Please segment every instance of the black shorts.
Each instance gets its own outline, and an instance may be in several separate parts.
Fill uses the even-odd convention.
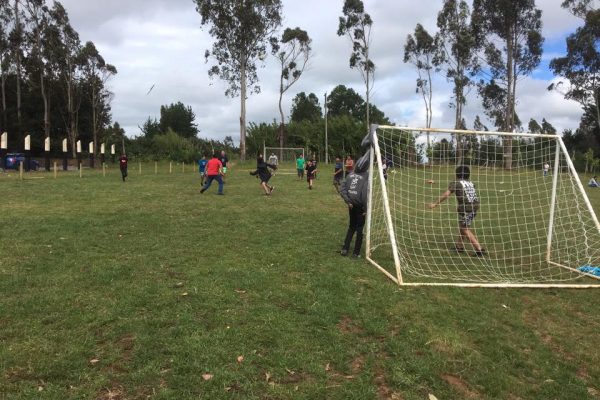
[[[307,182],[308,182],[315,179],[315,175],[313,174],[307,174]]]
[[[458,214],[458,223],[461,228],[468,228],[472,225],[473,221],[477,215],[478,207],[465,207],[465,208],[457,210]]]

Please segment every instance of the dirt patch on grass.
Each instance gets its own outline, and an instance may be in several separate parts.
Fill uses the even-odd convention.
[[[445,374],[440,377],[451,386],[465,398],[470,399],[476,399],[481,398],[481,394],[469,388],[467,384],[460,378],[453,375]]]
[[[125,400],[126,398],[126,394],[123,388],[121,387],[114,387],[110,389],[103,389],[96,398],[96,400]]]
[[[362,328],[359,327],[350,317],[346,316],[342,318],[342,319],[336,326],[342,333],[347,334],[362,334],[363,332]]]
[[[364,355],[360,355],[354,359],[351,364],[351,371],[353,375],[361,374],[360,373],[363,368],[365,362]]]
[[[376,367],[375,373],[374,382],[377,388],[378,398],[382,400],[404,400],[404,397],[399,393],[393,391],[388,385],[386,381],[385,371],[380,367]]]

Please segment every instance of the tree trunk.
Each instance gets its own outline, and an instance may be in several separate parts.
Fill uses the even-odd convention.
[[[242,58],[241,67],[240,98],[241,102],[240,125],[240,159],[242,162],[245,161],[246,155],[246,145],[245,141],[246,137],[246,97],[247,89],[246,84],[247,80],[246,75],[246,59]]]
[[[15,17],[15,21],[16,29],[19,41],[18,47],[16,50],[16,58],[17,88],[17,125],[18,129],[17,136],[19,138],[19,142],[23,143],[24,135],[22,131],[22,124],[21,101],[21,77],[22,73],[21,68],[21,57],[20,53],[21,37],[21,32],[19,16],[18,0],[15,0],[14,5]]]
[[[0,69],[1,81],[0,85],[1,85],[2,108],[2,120],[3,126],[2,124],[3,129],[7,129],[7,114],[6,91],[6,77],[3,69],[2,68],[3,58],[4,57],[0,56]],[[1,131],[0,134],[2,133]]]
[[[513,82],[514,78],[513,55],[514,46],[513,39],[513,27],[509,25],[507,28],[507,63],[506,67],[507,71],[507,104],[505,112],[505,123],[506,131],[512,132],[514,128],[514,103]],[[508,136],[505,136],[503,142],[504,168],[508,170],[512,169],[512,137]]]
[[[95,157],[97,153],[97,135],[98,131],[97,116],[96,91],[95,87],[92,87],[92,121],[93,139],[94,149],[93,156]]]
[[[280,92],[279,103],[278,103],[281,120],[281,123],[279,127],[279,140],[280,150],[279,161],[282,162],[283,160],[283,148],[285,144],[285,119],[283,110],[282,106],[283,90],[283,77],[282,75],[280,85]],[[262,155],[267,158],[266,154]]]

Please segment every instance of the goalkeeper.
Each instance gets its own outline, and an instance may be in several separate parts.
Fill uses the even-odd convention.
[[[277,165],[271,164],[265,162],[263,157],[260,153],[257,159],[257,169],[249,174],[258,177],[261,182],[261,186],[265,192],[265,196],[270,196],[275,188],[274,186],[270,186],[268,183],[272,175],[269,168],[273,170],[277,170]]]
[[[356,232],[356,239],[352,257],[359,259],[363,240],[363,229],[365,224],[368,196],[369,153],[369,151],[357,161],[353,171],[349,172],[341,187],[340,193],[348,207],[349,213],[349,225],[344,243],[340,254],[344,256],[348,255],[352,239]]]
[[[470,228],[479,208],[480,202],[474,185],[470,180],[470,170],[468,166],[460,166],[456,168],[456,180],[450,183],[448,188],[437,201],[428,205],[430,209],[434,209],[447,199],[454,193],[457,200],[457,208],[459,227],[459,235],[454,249],[460,253],[465,252],[464,243],[467,239],[472,245],[475,251],[474,256],[483,257],[486,251],[482,248],[475,235]]]

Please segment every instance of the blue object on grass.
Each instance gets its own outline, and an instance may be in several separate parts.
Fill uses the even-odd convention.
[[[600,277],[600,267],[597,267],[589,265],[585,265],[578,268],[578,270],[582,272]]]

